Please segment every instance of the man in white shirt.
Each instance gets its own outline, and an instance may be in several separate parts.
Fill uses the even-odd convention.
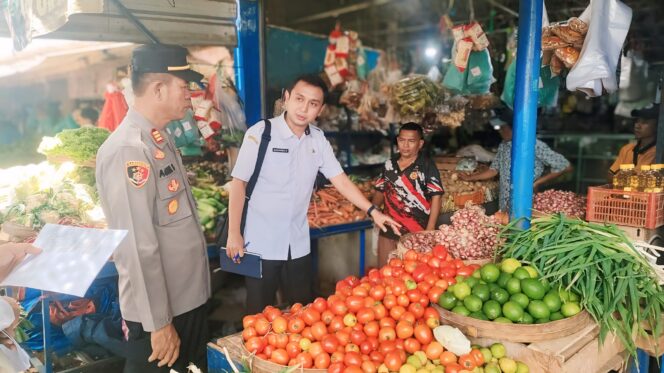
[[[263,275],[262,279],[246,278],[248,314],[262,311],[265,306],[273,304],[277,289],[281,287],[288,303],[306,303],[311,301],[313,296],[309,230],[307,212],[316,176],[319,171],[353,204],[367,213],[382,230],[391,228],[398,234],[398,224],[375,208],[343,171],[322,131],[311,125],[323,110],[328,93],[327,86],[319,76],[307,75],[296,79],[294,85],[285,94],[284,106],[286,110],[281,116],[271,119],[271,137],[259,176],[249,202],[244,233],[241,230],[241,220],[246,192],[247,183],[254,171],[261,137],[265,128],[265,123],[261,121],[247,130],[232,176],[229,212],[229,231],[226,254],[232,259],[243,256],[245,250],[260,254],[263,260]]]

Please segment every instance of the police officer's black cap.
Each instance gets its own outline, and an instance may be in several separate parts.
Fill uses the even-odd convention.
[[[642,109],[638,110],[632,110],[631,115],[632,117],[642,119],[658,119],[660,110],[660,104],[653,104],[653,105],[647,108]]]
[[[192,70],[187,60],[188,52],[186,48],[177,45],[155,44],[147,44],[135,48],[132,53],[131,66],[132,71],[140,73],[165,73],[174,75],[188,82],[200,82],[204,75]]]

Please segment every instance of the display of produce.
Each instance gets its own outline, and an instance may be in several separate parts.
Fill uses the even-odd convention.
[[[600,337],[602,342],[609,332],[615,333],[632,355],[636,355],[635,335],[645,335],[644,325],[656,335],[662,335],[662,309],[664,305],[664,292],[652,267],[619,229],[614,226],[590,223],[557,214],[532,220],[530,230],[518,230],[516,221],[501,232],[501,238],[506,241],[500,250],[501,254],[530,264],[544,279],[548,280],[553,288],[561,288],[581,294],[579,306],[588,311],[600,326]]]
[[[325,187],[314,192],[308,210],[308,220],[310,227],[317,228],[332,225],[347,223],[360,220],[367,219],[366,212],[360,210],[344,197],[334,187]],[[368,199],[373,194],[373,183],[370,181],[361,181],[355,178],[355,183]]]
[[[462,259],[480,259],[493,258],[498,242],[498,234],[500,231],[500,222],[493,216],[487,216],[484,209],[478,206],[470,205],[454,213],[451,218],[452,225],[441,225],[437,233],[438,243],[446,246],[454,257]]]
[[[391,88],[391,96],[393,105],[399,114],[404,118],[421,116],[427,108],[432,108],[438,102],[441,92],[441,88],[427,77],[422,75],[412,75],[395,83]]]
[[[459,178],[458,172],[449,170],[440,170],[441,178],[445,192],[442,201],[442,207],[441,212],[443,213],[455,211],[459,209],[459,204],[464,205],[465,197],[470,196],[472,201],[472,196],[476,194],[484,198],[479,203],[484,203],[494,201],[498,196],[498,182],[494,180],[484,181],[464,181]]]
[[[533,201],[533,208],[535,211],[547,214],[558,213],[562,213],[570,217],[577,217],[583,219],[585,216],[587,202],[585,198],[572,192],[555,190],[548,190],[535,194]]]
[[[44,137],[38,148],[38,152],[47,156],[47,157],[63,161],[70,160],[80,165],[94,165],[97,152],[100,147],[110,134],[108,130],[102,128],[90,127],[84,127],[77,129],[71,129],[65,130],[59,133],[54,137]]]
[[[470,277],[465,278],[450,286],[440,297],[438,303],[442,308],[461,315],[483,320],[489,320],[502,323],[539,324],[560,320],[578,314],[581,310],[579,295],[573,292],[557,288],[552,288],[548,281],[540,276],[535,268],[528,266],[523,266],[518,260],[511,258],[506,258],[499,264],[488,263],[484,265]]]

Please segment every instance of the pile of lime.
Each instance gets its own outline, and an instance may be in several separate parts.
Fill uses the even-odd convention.
[[[485,264],[470,277],[457,277],[457,283],[451,286],[439,298],[439,306],[458,314],[482,320],[488,320],[504,323],[537,324],[564,319],[578,314],[581,310],[578,294],[560,289],[553,289],[546,279],[540,279],[536,269],[530,266],[525,266],[517,260],[512,258],[507,258],[499,264]]]

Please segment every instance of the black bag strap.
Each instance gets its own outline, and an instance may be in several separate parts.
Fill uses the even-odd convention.
[[[268,119],[264,119],[265,126],[259,146],[255,167],[253,172],[247,184],[243,211],[241,221],[241,231],[244,235],[244,230],[249,202],[259,176],[267,150],[268,145],[271,140],[271,123]]]

